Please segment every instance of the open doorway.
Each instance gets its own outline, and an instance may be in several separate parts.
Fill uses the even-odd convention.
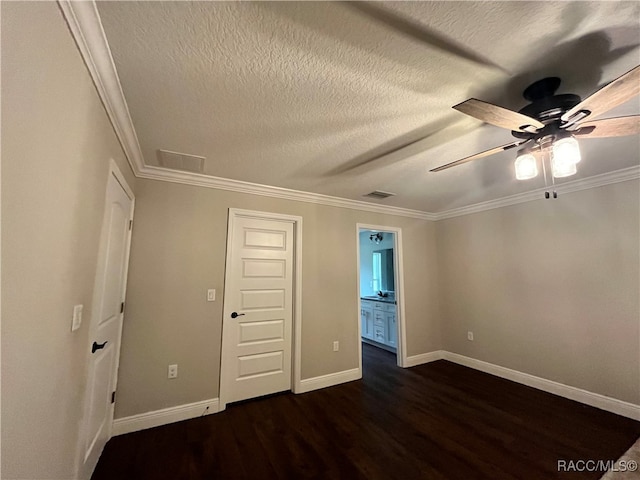
[[[358,241],[358,300],[359,304],[360,358],[362,359],[363,344],[367,350],[373,347],[388,352],[396,356],[396,363],[399,367],[404,365],[405,354],[402,280],[401,229],[390,227],[359,224],[357,229]]]

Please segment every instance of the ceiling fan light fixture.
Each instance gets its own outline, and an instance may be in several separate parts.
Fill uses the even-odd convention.
[[[577,140],[571,136],[558,139],[553,143],[551,155],[552,176],[556,178],[568,177],[577,173],[577,169],[576,165],[581,159],[579,147]]]
[[[575,162],[569,162],[565,160],[560,159],[558,160],[554,158],[552,161],[552,171],[553,177],[558,178],[566,177],[571,176],[577,173],[577,168]]]
[[[533,178],[538,175],[537,159],[530,150],[523,149],[523,150],[518,151],[518,155],[514,163],[516,179],[519,180],[525,180]]]
[[[370,236],[370,240],[371,242],[376,244],[380,244],[384,238],[382,233],[380,232],[376,232],[378,233],[372,233]]]
[[[560,158],[564,161],[568,162],[579,163],[581,159],[581,156],[578,141],[572,136],[565,136],[565,137],[558,139],[553,143],[552,152],[554,158]]]

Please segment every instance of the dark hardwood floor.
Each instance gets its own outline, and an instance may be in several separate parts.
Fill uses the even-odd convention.
[[[598,479],[603,472],[558,472],[558,460],[616,460],[640,435],[640,423],[445,361],[440,361],[407,369],[397,368],[393,354],[368,345],[363,345],[363,380],[299,395],[285,393],[228,406],[225,412],[113,438],[107,445],[92,480],[115,479],[157,480],[204,479],[461,479]]]

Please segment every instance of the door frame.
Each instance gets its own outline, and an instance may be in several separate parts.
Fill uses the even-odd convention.
[[[105,269],[106,223],[105,211],[103,207],[100,235],[96,268],[92,297],[91,313],[86,351],[89,352],[97,326],[96,321],[99,315],[99,296],[102,289],[102,274]],[[75,470],[78,474],[78,478],[84,478],[91,475],[96,465],[88,465],[83,458],[88,426],[87,408],[89,383],[89,353],[85,360],[85,384],[82,399],[82,419],[79,428],[78,442],[76,446],[76,466]],[[106,208],[107,193],[109,181],[112,176],[122,188],[131,201],[131,207],[128,219],[133,220],[135,205],[135,196],[125,177],[115,161],[110,158],[107,179],[105,183],[103,206]],[[125,248],[125,258],[123,271],[122,292],[122,301],[125,302],[129,263],[132,232],[132,227],[127,235],[127,244]],[[113,374],[113,391],[117,389],[118,372],[120,359],[121,341],[124,318],[124,312],[121,312],[120,319],[119,339],[115,356],[115,362]],[[112,438],[113,424],[113,416],[106,426],[108,439]]]
[[[301,344],[302,334],[301,330],[302,320],[302,230],[303,218],[299,216],[234,208],[229,208],[228,215],[224,289],[222,310],[223,310],[222,328],[224,329],[224,313],[227,300],[227,270],[231,262],[231,244],[236,218],[240,217],[264,220],[271,220],[292,223],[294,232],[293,252],[292,305],[292,375],[291,388],[294,393],[299,393],[301,389]],[[224,387],[223,381],[222,360],[224,349],[224,335],[221,335],[220,365],[219,380],[219,411],[225,410],[226,406]]]
[[[360,277],[360,232],[363,230],[375,230],[390,233],[394,233],[394,281],[396,286],[397,328],[397,366],[405,368],[407,364],[406,333],[405,305],[404,294],[404,273],[403,252],[402,229],[398,227],[356,223],[357,276],[358,307],[357,311],[359,371],[362,372],[362,341],[361,320]]]

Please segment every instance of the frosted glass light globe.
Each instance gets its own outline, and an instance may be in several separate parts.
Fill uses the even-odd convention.
[[[553,144],[552,151],[552,170],[553,176],[557,178],[569,176],[575,174],[577,171],[576,164],[581,161],[581,157],[578,143],[576,139],[572,137],[567,137],[558,140]]]
[[[515,167],[516,179],[521,180],[525,180],[533,178],[537,176],[538,172],[537,165],[537,161],[534,155],[529,153],[518,156],[515,161]]]
[[[552,161],[552,173],[555,178],[558,178],[570,176],[576,174],[577,172],[576,162],[571,160],[567,161],[565,158],[553,156]]]

